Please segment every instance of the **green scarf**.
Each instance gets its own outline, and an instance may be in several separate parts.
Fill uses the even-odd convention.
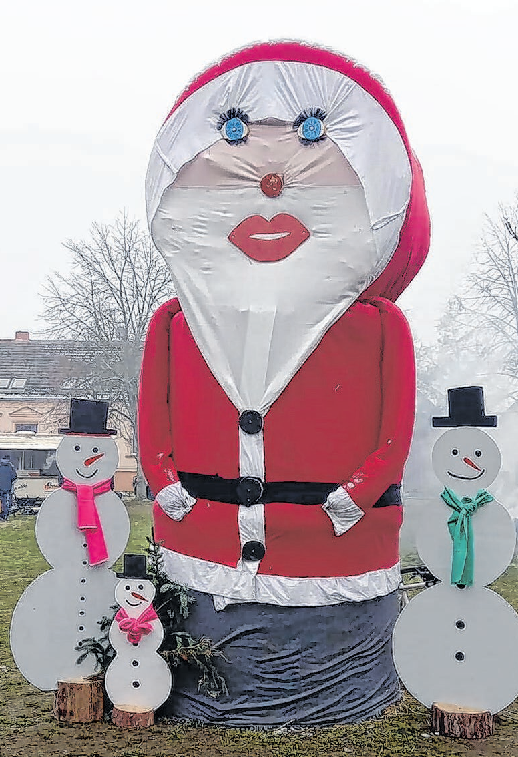
[[[471,516],[478,508],[494,499],[486,490],[479,490],[474,498],[466,497],[459,499],[453,491],[446,487],[441,494],[443,501],[454,511],[448,520],[448,527],[453,544],[451,578],[451,584],[469,586],[473,585],[474,552],[473,535]]]

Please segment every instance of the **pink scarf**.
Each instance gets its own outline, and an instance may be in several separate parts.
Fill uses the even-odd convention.
[[[111,487],[111,479],[104,480],[94,485],[85,485],[77,484],[65,478],[61,486],[63,490],[77,493],[77,526],[80,531],[84,532],[88,550],[89,562],[91,566],[104,562],[108,559],[108,553],[100,520],[95,501],[95,496],[109,491]]]
[[[148,635],[153,630],[150,621],[157,619],[158,617],[152,605],[150,605],[141,615],[136,618],[130,618],[125,609],[121,607],[115,616],[117,622],[122,633],[126,633],[129,642],[135,644],[139,643],[143,635]]]

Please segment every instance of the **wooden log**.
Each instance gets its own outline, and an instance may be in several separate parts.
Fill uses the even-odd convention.
[[[103,682],[102,678],[79,678],[58,681],[58,686],[55,697],[54,714],[58,721],[73,723],[86,723],[103,720],[104,693]]]
[[[494,729],[493,716],[491,712],[467,708],[452,704],[442,703],[433,703],[431,710],[431,726],[432,732],[438,735],[457,738],[474,739],[480,739],[492,736]]]
[[[119,705],[113,707],[112,716],[112,722],[119,727],[128,729],[137,728],[146,728],[154,724],[154,711],[132,706]]]

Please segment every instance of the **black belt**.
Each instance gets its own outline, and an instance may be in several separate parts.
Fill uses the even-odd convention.
[[[326,500],[328,495],[340,485],[336,483],[304,482],[292,481],[264,482],[254,477],[244,477],[233,479],[226,479],[219,476],[184,472],[179,471],[178,475],[182,484],[193,498],[249,506],[260,503],[284,502],[305,505],[322,505]],[[392,484],[376,502],[373,507],[382,507],[401,504],[400,484]]]

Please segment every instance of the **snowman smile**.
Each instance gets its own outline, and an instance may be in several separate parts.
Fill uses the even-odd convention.
[[[485,473],[486,469],[482,469],[477,475],[473,476],[464,476],[456,474],[450,471],[447,471],[448,475],[455,478],[463,480],[475,480],[479,478]]]
[[[89,479],[96,475],[96,474],[98,471],[98,469],[95,469],[90,475],[86,475],[82,473],[76,468],[76,473],[83,478]]]

